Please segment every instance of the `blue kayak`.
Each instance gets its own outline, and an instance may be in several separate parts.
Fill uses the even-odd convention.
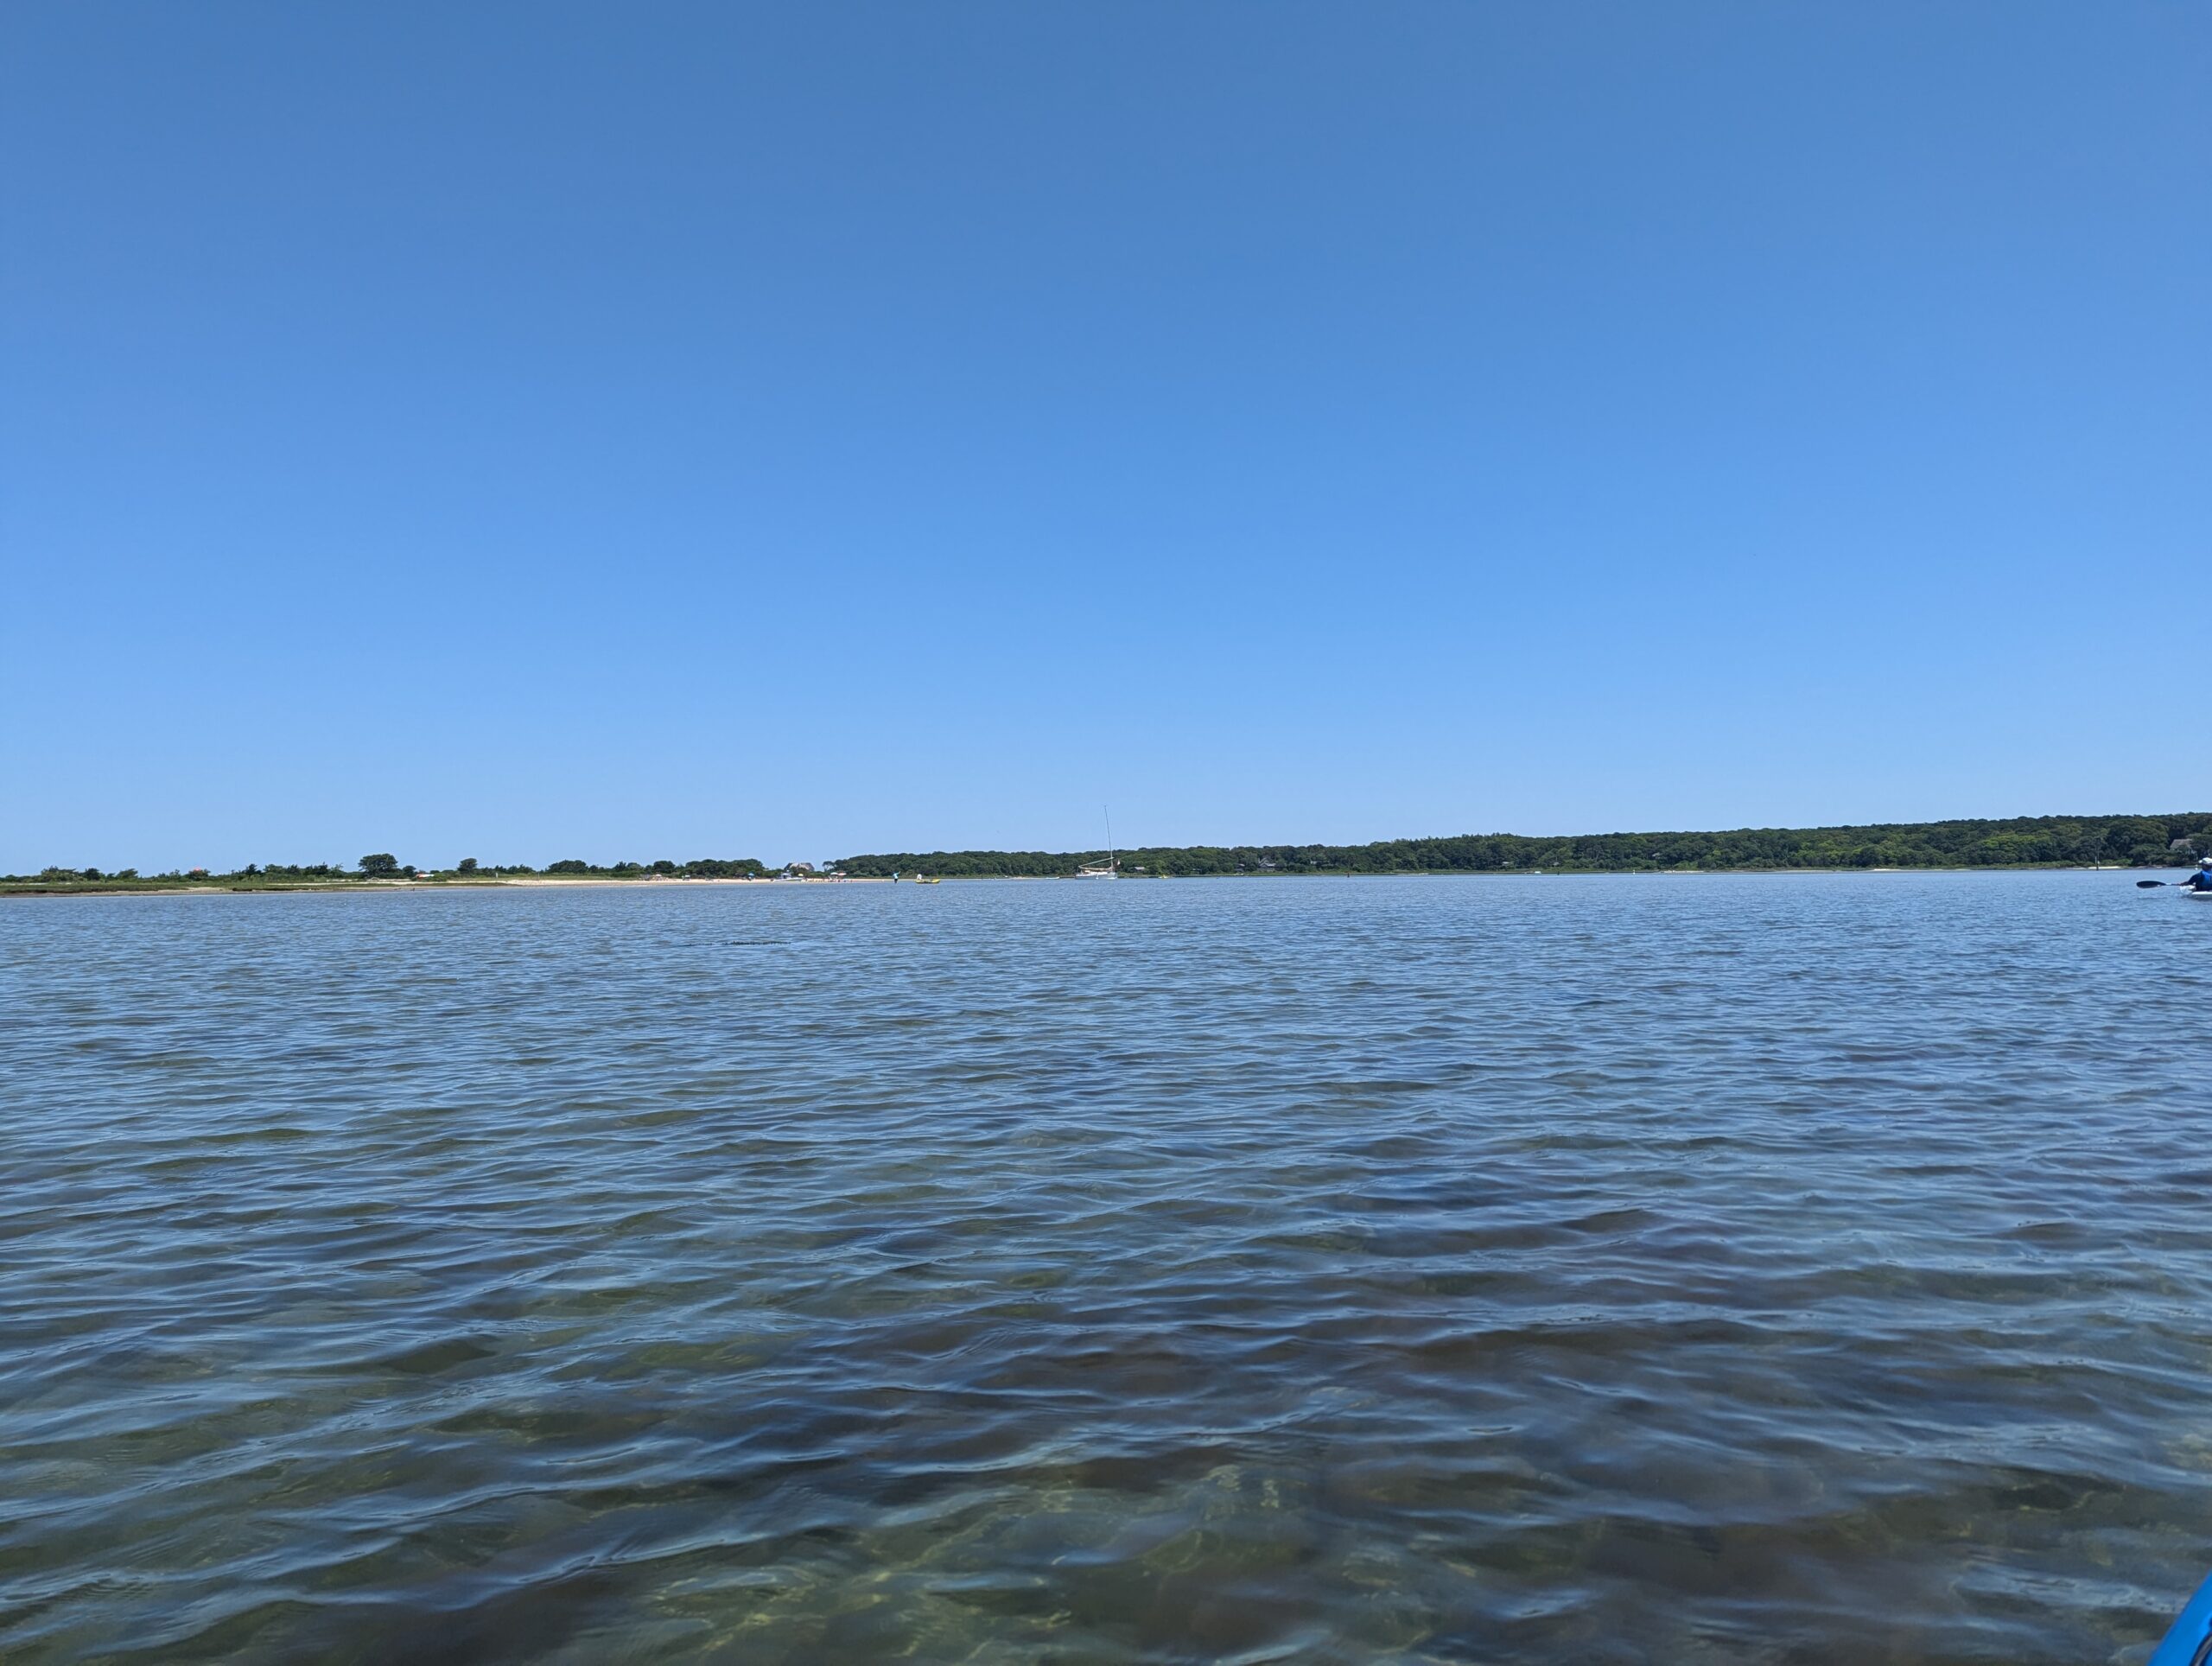
[[[2202,1666],[2212,1658],[2212,1577],[2209,1577],[2181,1612],[2146,1666]]]

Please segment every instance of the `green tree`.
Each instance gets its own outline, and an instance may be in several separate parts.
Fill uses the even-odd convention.
[[[477,859],[472,856],[461,860],[457,871],[462,874],[475,874],[479,866]]]
[[[399,871],[399,864],[395,856],[389,853],[374,853],[359,858],[359,867],[363,874],[371,877],[385,877],[395,874]]]

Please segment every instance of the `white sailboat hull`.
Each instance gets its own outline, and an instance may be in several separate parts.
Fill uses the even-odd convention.
[[[1082,879],[1118,879],[1118,861],[1114,848],[1109,811],[1106,812],[1102,806],[1102,813],[1104,817],[1109,848],[1109,857],[1106,862],[1081,865],[1078,868],[1077,877]]]

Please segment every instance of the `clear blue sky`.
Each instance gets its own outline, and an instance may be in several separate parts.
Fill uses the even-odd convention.
[[[2190,4],[901,4],[834,6],[22,4],[0,18],[0,868],[319,859],[812,858],[870,849],[1096,844],[1103,802],[1124,843],[1711,826],[2205,806],[2212,611],[2177,596],[2212,579],[2212,29]]]

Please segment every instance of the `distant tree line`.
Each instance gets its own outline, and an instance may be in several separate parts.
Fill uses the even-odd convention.
[[[1754,829],[1700,832],[1619,833],[1551,837],[1497,834],[1389,841],[1352,846],[1316,844],[1136,849],[1118,852],[1120,872],[1130,877],[1363,874],[1423,874],[1900,868],[2003,868],[2101,864],[2140,867],[2184,865],[2212,851],[2212,811],[2174,815],[2037,817],[1799,829]],[[340,884],[413,877],[450,881],[537,874],[611,878],[764,878],[779,872],[752,858],[595,863],[571,857],[537,868],[524,863],[483,865],[472,856],[448,868],[425,870],[378,851],[356,863],[253,864],[229,872],[48,868],[35,874],[0,875],[0,885],[128,889],[200,886],[249,889]],[[852,878],[923,874],[950,877],[1065,877],[1108,854],[1107,852],[963,851],[855,855],[835,866]]]
[[[549,874],[626,878],[655,876],[684,878],[757,878],[767,876],[774,871],[755,859],[702,859],[681,862],[663,859],[646,863],[626,861],[600,867],[580,859],[566,859],[548,864],[543,871]],[[507,873],[527,873],[533,870],[508,868]]]
[[[775,872],[757,860],[703,858],[681,862],[664,859],[647,863],[626,861],[602,866],[575,858],[552,862],[542,870],[525,863],[485,866],[474,857],[464,858],[450,869],[424,869],[401,862],[390,852],[364,855],[352,869],[340,863],[248,865],[231,872],[195,868],[143,875],[136,867],[106,873],[96,868],[49,867],[35,874],[0,874],[0,885],[122,888],[166,888],[185,886],[255,889],[404,879],[462,881],[544,874],[612,878],[707,878],[765,877]]]
[[[1116,852],[1122,874],[1129,877],[1342,874],[1421,874],[1910,868],[2005,868],[2060,865],[2172,866],[2212,852],[2212,811],[2172,815],[2036,817],[1815,828],[1605,834],[1549,837],[1497,834],[1397,840],[1350,846],[1320,844],[1135,849]],[[842,859],[842,870],[857,878],[919,873],[951,877],[1064,877],[1108,857],[1103,849],[1077,852],[974,851],[861,855]]]

